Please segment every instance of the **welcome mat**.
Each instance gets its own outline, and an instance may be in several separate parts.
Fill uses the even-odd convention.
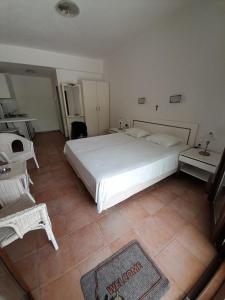
[[[136,300],[144,299],[145,300],[157,300],[161,298],[169,288],[169,282],[152,260],[144,251],[138,242],[134,240],[118,251],[95,268],[84,275],[81,279],[81,285],[85,300],[109,300],[113,299]]]

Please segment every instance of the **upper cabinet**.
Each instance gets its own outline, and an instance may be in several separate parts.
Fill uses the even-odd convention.
[[[6,74],[0,73],[0,99],[10,99],[14,98],[14,96],[11,84],[10,83],[9,79]]]

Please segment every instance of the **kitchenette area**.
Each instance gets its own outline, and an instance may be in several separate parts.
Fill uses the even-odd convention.
[[[8,75],[0,72],[0,133],[15,133],[25,137],[32,140],[35,134],[35,131],[32,123],[37,120],[36,119],[18,110],[18,106],[14,89],[11,81]]]
[[[27,116],[29,115],[23,114],[18,114],[16,115],[8,116],[0,119],[0,133],[13,133],[18,134],[27,138],[28,139],[32,140],[34,138],[35,132],[34,128],[33,127],[32,122],[36,121],[37,119]]]
[[[2,63],[0,61],[0,133],[13,133],[21,135],[28,139],[32,140],[37,132],[38,133],[59,130],[59,114],[57,108],[57,101],[55,87],[55,83],[53,79],[54,74],[54,70],[38,67],[40,68],[25,65]]]

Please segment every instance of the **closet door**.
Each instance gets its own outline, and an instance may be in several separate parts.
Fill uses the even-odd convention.
[[[109,128],[109,87],[108,83],[101,81],[97,81],[97,91],[98,103],[98,107],[99,127],[99,134],[105,134]]]
[[[98,135],[98,127],[99,129],[98,120],[98,107],[97,94],[96,81],[89,81],[85,80],[83,81],[82,82],[82,88],[84,107],[84,111],[86,124],[87,126],[88,136],[94,136]]]

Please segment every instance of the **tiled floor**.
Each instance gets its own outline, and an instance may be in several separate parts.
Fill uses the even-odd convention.
[[[170,280],[171,285],[170,289],[162,299],[180,299],[192,285],[209,263],[215,254],[215,250],[209,240],[209,210],[203,184],[195,179],[181,175],[181,177],[172,176],[153,187],[145,190],[100,215],[96,214],[96,207],[94,201],[66,161],[62,152],[65,141],[61,134],[57,132],[36,135],[35,148],[40,166],[40,170],[35,169],[34,163],[29,163],[29,172],[34,183],[31,190],[38,203],[46,202],[53,226],[53,230],[59,243],[59,250],[56,252],[48,241],[44,232],[38,231],[28,234],[23,240],[18,240],[6,248],[9,255],[33,292],[35,299],[76,300],[83,299],[79,282],[81,275],[85,273],[131,240],[137,239]],[[220,284],[223,269],[213,285]],[[208,288],[211,293],[212,288]]]

